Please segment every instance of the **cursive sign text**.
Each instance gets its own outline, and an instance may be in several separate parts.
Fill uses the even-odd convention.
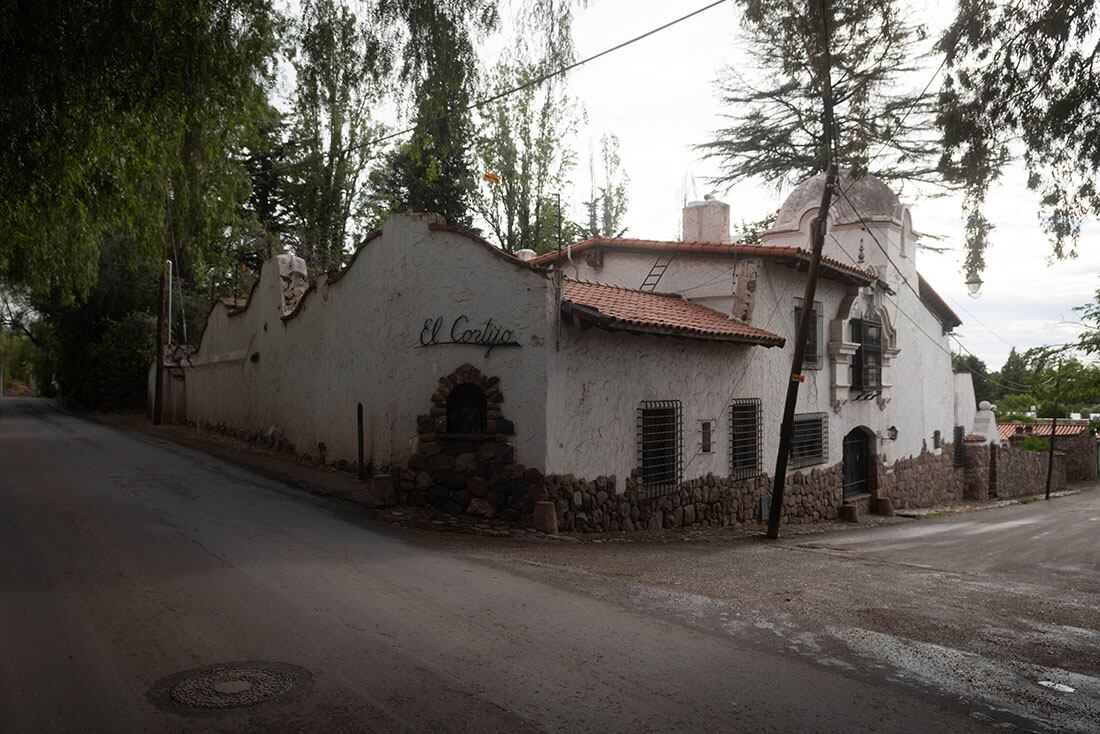
[[[486,356],[496,347],[517,347],[521,345],[516,341],[512,330],[502,328],[495,324],[491,317],[483,325],[473,326],[467,316],[459,315],[450,324],[449,330],[444,330],[445,323],[443,317],[438,317],[426,319],[419,337],[420,345],[425,347],[446,344],[461,344],[487,347]]]

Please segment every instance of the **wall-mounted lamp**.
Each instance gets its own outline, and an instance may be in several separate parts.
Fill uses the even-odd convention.
[[[896,440],[898,435],[898,430],[896,426],[892,426],[887,429],[886,430],[885,434],[888,439],[892,441]]]
[[[981,294],[981,290],[983,283],[977,271],[972,271],[969,275],[965,282],[968,290],[968,294],[973,298],[978,298]]]

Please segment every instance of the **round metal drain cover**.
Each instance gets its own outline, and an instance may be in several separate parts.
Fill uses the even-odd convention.
[[[150,693],[151,697],[162,705],[208,710],[229,709],[251,706],[282,697],[294,691],[307,688],[312,678],[304,669],[287,664],[250,661],[211,666],[179,673],[162,680]]]

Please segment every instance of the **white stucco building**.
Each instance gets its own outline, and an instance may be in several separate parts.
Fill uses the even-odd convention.
[[[544,493],[556,502],[565,527],[614,529],[745,521],[758,517],[774,463],[810,238],[824,177],[815,177],[795,189],[779,212],[775,226],[756,244],[730,244],[729,207],[718,201],[694,202],[684,210],[685,242],[595,238],[536,258],[517,258],[430,215],[396,216],[362,245],[348,267],[307,286],[301,260],[284,254],[267,263],[246,307],[216,303],[197,351],[174,367],[170,407],[175,417],[280,438],[299,451],[330,461],[355,462],[358,453],[357,406],[364,412],[363,456],[386,499],[517,519]],[[956,466],[951,447],[973,419],[973,394],[966,377],[952,373],[947,335],[961,321],[916,271],[916,243],[908,209],[877,178],[841,179],[846,195],[835,199],[815,303],[816,325],[799,396],[788,520],[834,517],[845,502],[863,507],[931,503],[942,493],[933,479]]]

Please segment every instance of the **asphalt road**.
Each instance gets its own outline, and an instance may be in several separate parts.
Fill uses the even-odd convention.
[[[311,496],[178,445],[82,420],[39,400],[3,399],[0,407],[0,732],[238,731],[869,731],[914,732],[983,730],[995,723],[1029,730],[1027,719],[876,667],[809,657],[787,649],[764,623],[719,625],[700,622],[712,609],[705,600],[563,569],[489,556],[460,544],[423,540],[372,522],[350,505]],[[167,693],[188,671],[246,661],[251,669],[293,671],[290,692],[249,707],[218,709],[184,707]]]

